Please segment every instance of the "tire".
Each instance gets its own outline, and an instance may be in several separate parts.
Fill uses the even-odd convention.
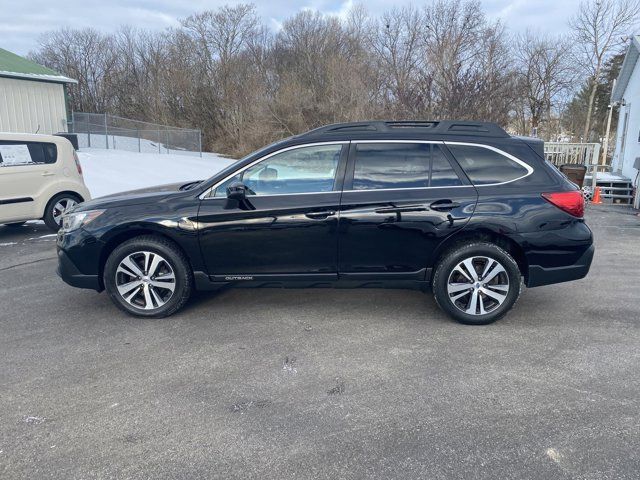
[[[109,256],[105,264],[103,276],[104,285],[113,303],[122,310],[134,316],[153,318],[162,318],[172,315],[183,307],[190,297],[193,287],[192,271],[188,260],[184,253],[171,241],[161,237],[150,235],[145,235],[128,240],[117,247]]]
[[[521,292],[521,273],[515,260],[503,249],[494,244],[486,242],[477,242],[460,246],[446,253],[437,266],[433,278],[433,291],[435,299],[440,308],[460,323],[472,325],[484,325],[494,322],[502,317],[513,307]],[[474,272],[470,272],[469,267],[474,268]],[[481,276],[486,273],[485,279]]]
[[[78,195],[70,193],[62,193],[54,196],[47,204],[43,217],[45,224],[52,230],[57,231],[61,227],[62,215],[65,211],[83,201]],[[62,206],[62,211],[60,208]]]
[[[23,222],[17,222],[9,223],[5,224],[5,226],[13,228],[21,227],[22,226],[27,222],[25,221],[21,221]]]

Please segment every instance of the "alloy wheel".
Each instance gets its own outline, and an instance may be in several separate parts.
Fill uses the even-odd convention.
[[[458,263],[450,273],[447,283],[447,293],[452,304],[461,311],[470,315],[484,315],[492,312],[498,308],[505,302],[510,288],[508,275],[502,264],[494,259],[484,256],[472,256]]]
[[[127,303],[136,308],[147,310],[158,309],[167,303],[172,297],[176,287],[176,278],[173,269],[167,260],[157,253],[148,251],[139,251],[127,255],[119,264],[116,271],[115,280],[117,290],[119,294]]]
[[[77,201],[71,198],[62,198],[53,206],[53,210],[52,215],[55,223],[61,226],[62,216],[78,203]]]

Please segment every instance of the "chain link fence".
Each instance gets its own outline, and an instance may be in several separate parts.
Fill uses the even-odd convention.
[[[80,148],[99,148],[124,150],[145,153],[164,153],[198,155],[202,155],[201,130],[179,128],[129,119],[113,115],[77,112],[73,112],[69,131],[77,134]]]

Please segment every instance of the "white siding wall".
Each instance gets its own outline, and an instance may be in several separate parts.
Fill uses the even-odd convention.
[[[0,77],[0,131],[11,132],[50,134],[67,130],[63,84]]]
[[[634,161],[636,157],[640,157],[640,144],[639,140],[640,132],[640,60],[639,60],[630,78],[623,97],[627,106],[621,106],[620,109],[617,134],[616,139],[616,146],[612,163],[612,170],[625,176],[633,180],[638,172],[633,167]],[[628,115],[627,125],[625,137],[625,115]]]

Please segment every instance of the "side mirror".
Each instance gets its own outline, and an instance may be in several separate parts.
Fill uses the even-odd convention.
[[[233,200],[242,201],[246,200],[246,198],[248,187],[241,182],[237,181],[230,184],[227,188],[227,198]]]
[[[249,192],[253,193],[247,186],[240,182],[237,181],[230,184],[227,188],[227,199],[224,209],[233,209],[238,208],[242,210],[255,210],[255,208],[247,198],[247,193]]]

